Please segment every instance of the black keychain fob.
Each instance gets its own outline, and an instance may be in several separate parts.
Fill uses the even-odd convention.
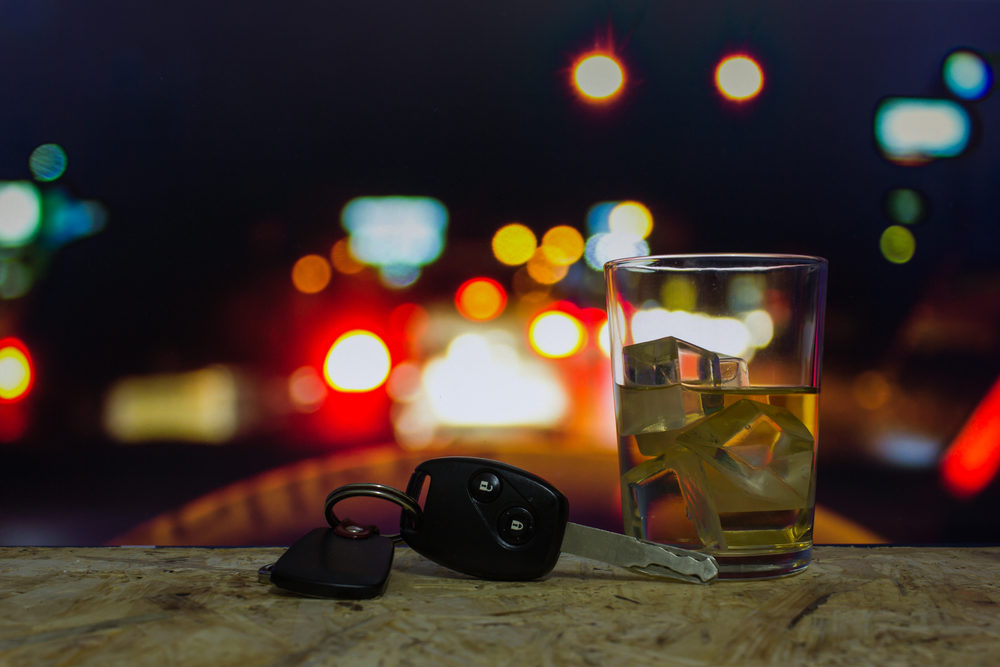
[[[467,457],[445,457],[422,462],[414,471],[407,488],[407,495],[419,498],[424,485],[429,482],[422,515],[404,514],[401,523],[401,534],[406,543],[420,554],[451,569],[485,579],[504,580],[529,580],[542,577],[552,569],[558,559],[568,517],[568,499],[553,486],[539,477],[501,462]]]
[[[345,520],[335,528],[316,528],[308,533],[290,547],[270,569],[270,582],[278,587],[307,596],[330,598],[362,599],[376,597],[384,592],[393,562],[394,544],[390,538],[378,534],[374,527],[364,527]]]

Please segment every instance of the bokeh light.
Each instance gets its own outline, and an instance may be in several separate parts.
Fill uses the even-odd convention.
[[[718,90],[724,97],[732,101],[743,102],[756,97],[762,89],[764,81],[763,72],[759,64],[751,57],[744,55],[735,55],[724,58],[715,69],[715,83]]]
[[[409,421],[407,439],[409,443],[416,435],[425,445],[437,424],[475,428],[519,425],[552,426],[566,413],[569,403],[564,386],[545,363],[521,358],[514,346],[495,336],[466,333],[458,336],[449,345],[445,355],[430,359],[424,368],[422,376],[425,404],[409,403],[395,426],[400,429],[402,421]],[[421,408],[432,415],[434,422],[429,424],[419,418]]]
[[[684,275],[675,275],[668,278],[661,289],[661,302],[668,310],[689,311],[694,310],[697,304],[697,288],[693,279]]]
[[[493,253],[497,260],[506,265],[515,266],[526,263],[532,256],[537,248],[537,240],[535,234],[525,225],[518,223],[511,223],[503,226],[494,234],[491,245]]]
[[[588,210],[586,218],[587,233],[589,237],[601,233],[606,233],[610,231],[609,223],[609,219],[611,211],[622,202],[616,201],[601,201],[591,206]]]
[[[19,400],[27,394],[33,383],[33,366],[26,346],[18,339],[11,337],[0,339],[0,402],[9,402]]]
[[[241,392],[238,376],[228,368],[221,366],[213,366],[197,370],[179,373],[124,377],[116,380],[105,397],[103,421],[109,435],[120,442],[129,443],[172,440],[199,443],[221,444],[235,437],[241,428]]]
[[[943,70],[943,76],[945,84],[952,93],[961,99],[970,100],[980,99],[988,93],[993,83],[993,74],[989,65],[981,55],[970,50],[962,49],[953,52],[945,59]]]
[[[735,312],[744,312],[756,309],[763,303],[766,286],[766,281],[763,276],[752,274],[734,276],[729,284],[726,298],[728,307]]]
[[[348,239],[345,238],[338,241],[332,246],[330,254],[332,267],[342,274],[349,275],[358,273],[364,270],[364,265],[356,260],[351,254]]]
[[[507,299],[506,291],[498,282],[492,279],[483,277],[478,277],[466,281],[456,290],[455,300],[456,306],[460,314],[470,320],[477,321],[486,321],[494,319],[503,312]]]
[[[916,245],[915,238],[911,231],[905,227],[898,225],[893,225],[884,230],[880,238],[880,249],[885,259],[896,264],[903,264],[911,260],[915,253]]]
[[[529,341],[532,348],[539,354],[548,358],[561,358],[570,356],[579,351],[586,341],[586,332],[580,321],[571,315],[560,311],[553,310],[544,312],[536,316],[529,324]]]
[[[329,392],[318,371],[310,366],[304,366],[295,370],[288,379],[288,394],[292,405],[297,411],[307,413],[315,412],[321,407]]]
[[[573,82],[576,88],[582,95],[586,99],[597,102],[610,101],[621,91],[625,81],[625,74],[621,63],[611,55],[604,53],[590,53],[579,59],[573,68]]]
[[[588,239],[585,248],[585,259],[588,266],[597,271],[603,271],[603,267],[606,262],[616,259],[649,255],[649,246],[645,240],[632,234],[614,233],[598,233]]]
[[[764,348],[769,344],[773,338],[774,330],[774,323],[770,313],[762,309],[758,309],[750,312],[742,317],[743,322],[747,329],[750,335],[750,343],[757,348]]]
[[[557,283],[567,275],[569,267],[567,265],[555,264],[549,260],[544,251],[540,246],[526,264],[525,268],[531,279],[541,285],[551,285]]]
[[[855,378],[852,384],[852,393],[856,403],[865,410],[876,410],[882,408],[891,399],[892,389],[886,377],[880,372],[873,370],[869,370],[861,373]]]
[[[608,214],[608,228],[611,233],[619,233],[638,237],[644,239],[648,237],[653,228],[653,218],[648,208],[640,202],[634,201],[624,201],[614,206]]]
[[[543,236],[541,249],[548,261],[557,266],[567,266],[573,264],[582,257],[585,248],[585,244],[582,234],[573,227],[566,225],[559,225],[548,230]]]
[[[385,286],[391,289],[400,289],[408,287],[412,285],[417,281],[421,274],[421,270],[419,266],[409,265],[388,265],[379,267],[378,271],[380,282]]]
[[[610,323],[606,320],[599,326],[597,337],[597,344],[599,349],[605,356],[610,357],[611,346],[610,339]]]
[[[329,284],[332,274],[330,265],[325,258],[319,255],[309,254],[298,259],[293,266],[291,273],[292,282],[297,290],[306,294],[312,294],[320,292]]]
[[[63,175],[67,167],[68,161],[67,156],[63,148],[57,144],[47,143],[39,146],[33,150],[29,157],[29,168],[34,178],[39,181],[46,182],[54,181]]]
[[[720,354],[737,356],[747,360],[751,359],[756,349],[753,335],[745,322],[731,317],[717,317],[704,314],[679,311],[670,311],[658,307],[638,311],[632,317],[631,328],[634,342],[642,342],[655,340],[664,336],[666,331],[671,335]]]
[[[106,208],[99,202],[77,200],[60,188],[51,188],[46,190],[42,198],[42,209],[44,213],[43,235],[45,243],[49,245],[62,245],[71,241],[97,233],[104,228],[108,214]]]
[[[38,232],[41,222],[41,201],[37,190],[34,185],[28,182],[0,182],[0,247],[19,247],[29,244]]]
[[[324,362],[324,376],[329,385],[338,391],[347,392],[363,392],[375,389],[384,383],[388,376],[391,366],[391,360],[388,348],[379,336],[367,330],[352,330],[340,336],[331,346]]]
[[[10,300],[22,297],[29,291],[33,283],[34,277],[28,265],[16,259],[0,260],[0,299]]]
[[[880,149],[887,159],[903,164],[922,163],[932,159],[954,157],[962,153],[968,145],[971,134],[971,121],[965,109],[951,100],[912,98],[888,98],[880,103],[875,114],[874,127],[875,137]]]
[[[414,401],[420,396],[421,388],[421,368],[416,362],[408,361],[399,364],[393,369],[389,376],[386,389],[389,396],[394,402],[406,403]]]
[[[908,188],[895,188],[888,192],[886,198],[886,210],[889,217],[895,222],[903,224],[914,224],[920,221],[925,215],[925,205],[923,196],[915,190]]]
[[[385,197],[358,197],[347,203],[341,213],[343,227],[350,233],[350,253],[358,260],[366,264],[382,267],[420,267],[433,262],[441,255],[444,245],[444,235],[448,220],[447,208],[438,200],[428,197],[389,196]]]

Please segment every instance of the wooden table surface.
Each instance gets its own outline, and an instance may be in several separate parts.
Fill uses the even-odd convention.
[[[415,665],[545,664],[786,665],[997,665],[1000,659],[1000,547],[969,548],[859,547],[816,547],[812,566],[802,574],[778,580],[689,585],[646,578],[592,561],[563,555],[553,573],[539,582],[485,582],[449,572],[405,548],[399,548],[385,596],[363,601],[306,599],[257,582],[256,568],[277,558],[281,548],[0,548],[0,665],[67,664],[298,665],[302,664]]]

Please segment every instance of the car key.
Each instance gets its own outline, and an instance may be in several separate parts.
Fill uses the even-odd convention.
[[[486,459],[463,457],[445,457],[426,461],[418,465],[409,481],[406,492],[411,498],[420,498],[426,481],[430,479],[421,515],[406,514],[402,517],[400,535],[415,551],[444,566],[480,578],[500,580],[527,580],[540,578],[552,570],[562,551],[590,558],[653,576],[706,584],[716,578],[718,569],[715,559],[708,554],[650,542],[568,522],[568,500],[559,490],[541,478],[510,465]]]
[[[345,519],[335,527],[314,529],[297,541],[274,563],[258,570],[259,579],[289,591],[312,597],[359,599],[376,597],[384,592],[393,562],[394,544],[391,538],[379,534],[374,526],[363,526]]]

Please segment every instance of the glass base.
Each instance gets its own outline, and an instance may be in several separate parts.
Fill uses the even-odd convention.
[[[745,580],[777,578],[796,574],[803,571],[810,564],[812,547],[796,552],[777,554],[768,554],[748,556],[715,556],[719,567],[719,580]]]

